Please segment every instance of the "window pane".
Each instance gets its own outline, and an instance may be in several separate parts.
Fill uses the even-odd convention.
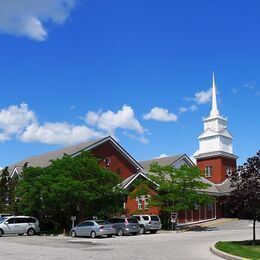
[[[126,220],[130,223],[138,223],[138,220],[135,218],[129,218]]]

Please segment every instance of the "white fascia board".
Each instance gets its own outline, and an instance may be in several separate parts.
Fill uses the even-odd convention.
[[[149,181],[153,182],[153,184],[157,185],[155,186],[160,186],[144,174],[142,172],[138,172],[136,175],[124,188],[125,189],[140,176],[141,176]]]
[[[108,141],[111,141],[115,147],[119,150],[128,161],[138,169],[143,169],[143,168],[129,153],[125,150],[110,136],[109,136],[105,138],[82,150],[87,151],[88,151],[93,149],[98,146]],[[74,157],[78,155],[81,151],[80,152],[73,154],[72,157]]]

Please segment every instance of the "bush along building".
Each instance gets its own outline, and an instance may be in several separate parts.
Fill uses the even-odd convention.
[[[236,167],[236,162],[237,156],[233,155],[232,142],[232,136],[227,128],[227,119],[219,115],[217,105],[216,88],[213,74],[212,99],[212,108],[209,117],[204,119],[204,131],[199,137],[199,149],[195,154],[197,165],[202,172],[201,181],[208,184],[208,188],[200,191],[207,194],[213,198],[212,202],[205,205],[196,205],[191,209],[178,212],[178,217],[177,222],[179,225],[204,221],[223,217],[227,212],[224,197],[230,194],[230,183],[227,177]],[[196,166],[190,158],[186,154],[182,154],[139,162],[132,156],[114,139],[110,135],[103,138],[53,151],[43,154],[27,158],[10,166],[9,167],[10,177],[15,178],[20,177],[24,166],[41,167],[48,167],[54,159],[62,158],[65,154],[74,157],[78,155],[83,151],[90,151],[99,161],[100,165],[114,172],[122,178],[121,186],[128,192],[132,191],[136,188],[134,184],[138,180],[143,180],[152,181],[149,178],[149,171],[150,167],[153,163],[157,163],[162,166],[170,166],[175,168],[179,168],[183,165],[190,167]],[[124,199],[124,207],[126,215],[131,215],[137,213],[156,214],[160,215],[160,207],[149,207],[149,196],[156,194],[156,183],[149,188],[149,192],[145,195],[135,197],[126,195]]]

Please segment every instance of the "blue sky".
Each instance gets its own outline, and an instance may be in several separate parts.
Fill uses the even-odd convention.
[[[0,4],[0,84],[1,88],[0,103],[0,166],[5,166],[31,155],[37,154],[112,133],[123,146],[138,160],[149,159],[165,154],[185,153],[191,156],[198,148],[198,136],[203,130],[202,116],[207,117],[210,111],[210,91],[213,69],[215,73],[218,92],[218,103],[221,114],[228,117],[228,127],[234,137],[234,153],[240,157],[237,163],[242,164],[248,157],[254,155],[259,148],[260,122],[259,118],[260,78],[260,30],[259,1],[217,0],[206,1],[140,0],[48,0],[44,1],[28,0],[13,1],[3,0]]]

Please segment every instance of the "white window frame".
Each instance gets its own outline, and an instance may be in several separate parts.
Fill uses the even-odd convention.
[[[149,209],[149,205],[150,195],[146,195],[144,198],[144,208],[145,210]]]
[[[232,167],[228,166],[226,168],[226,174],[227,176],[231,176],[233,171]]]
[[[209,166],[206,166],[205,169],[205,177],[212,177],[213,175],[213,168],[210,164]]]
[[[143,200],[141,196],[140,196],[138,197],[137,198],[138,210],[142,210],[143,208]]]

